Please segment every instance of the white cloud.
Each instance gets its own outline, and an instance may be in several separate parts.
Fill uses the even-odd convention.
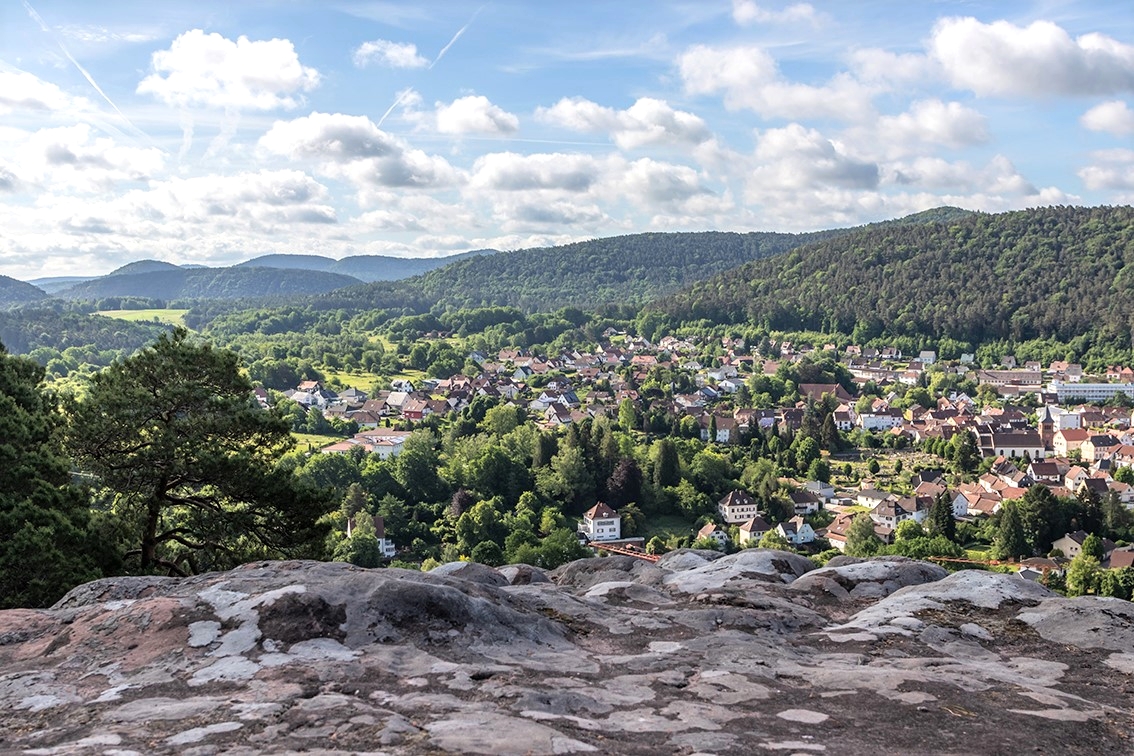
[[[417,188],[445,186],[455,183],[459,178],[455,170],[440,156],[432,156],[381,130],[368,117],[317,113],[290,121],[277,121],[259,141],[259,146],[268,152],[296,159],[311,159],[320,161],[320,170],[329,175],[346,177],[358,186],[375,186]]]
[[[929,45],[931,54],[940,62],[953,86],[969,89],[979,95],[1020,95],[1029,96],[1103,94],[1134,90],[1134,47],[1098,33],[1087,34],[1073,40],[1064,29],[1049,21],[1036,21],[1024,28],[1003,20],[986,25],[973,17],[941,19],[934,27]]]
[[[1088,110],[1080,119],[1080,123],[1086,128],[1093,131],[1107,132],[1116,136],[1122,136],[1134,134],[1134,113],[1124,101],[1118,100],[1102,103]]]
[[[1134,149],[1112,149],[1093,152],[1091,156],[1094,162],[1078,171],[1079,176],[1087,188],[1093,190],[1134,190]]]
[[[877,48],[865,48],[853,51],[850,56],[851,68],[857,78],[863,82],[885,84],[892,86],[901,86],[915,84],[937,74],[938,68],[926,55],[917,53],[895,53]]]
[[[154,71],[139,83],[136,93],[152,95],[166,104],[183,107],[200,106],[236,110],[266,110],[298,107],[302,101],[302,93],[312,90],[320,83],[317,70],[302,65],[291,42],[284,39],[252,41],[242,35],[235,42],[215,33],[207,33],[197,29],[182,34],[173,41],[169,49],[153,52],[151,64]]]
[[[485,154],[475,161],[470,182],[471,187],[507,191],[526,191],[548,189],[576,192],[588,191],[602,172],[599,163],[591,156],[581,154],[553,153],[526,155],[509,152]]]
[[[723,93],[725,106],[732,110],[747,108],[763,116],[793,119],[816,117],[853,121],[867,119],[872,113],[870,102],[872,93],[867,87],[846,74],[838,74],[822,87],[782,80],[774,59],[761,47],[743,46],[722,48],[699,45],[689,49],[679,57],[678,64],[686,92],[695,95]]]
[[[16,110],[29,111],[58,111],[91,110],[91,103],[86,99],[73,97],[61,90],[58,86],[40,79],[32,74],[21,71],[0,71],[0,114]]]
[[[470,95],[458,99],[449,104],[437,103],[436,119],[438,132],[457,135],[470,134],[508,134],[516,132],[519,127],[519,121],[517,117],[490,102],[487,97]]]
[[[808,3],[794,3],[779,11],[768,10],[752,0],[733,0],[733,20],[742,27],[756,23],[789,23],[804,22],[816,25],[820,20],[820,14]]]
[[[158,148],[140,148],[120,145],[108,137],[96,137],[88,123],[66,127],[47,128],[32,132],[10,129],[0,130],[3,146],[0,157],[4,157],[11,190],[17,182],[22,186],[33,186],[52,191],[66,189],[82,192],[105,192],[117,183],[148,180],[158,174],[164,166],[164,155]]]
[[[605,107],[584,98],[564,98],[549,108],[537,108],[536,115],[540,120],[576,131],[608,133],[620,149],[628,150],[651,145],[674,144],[696,145],[709,140],[712,135],[704,121],[694,114],[674,109],[663,100],[652,98],[639,98],[630,108],[620,111]]]
[[[391,68],[423,68],[429,66],[429,61],[418,53],[416,45],[409,43],[400,43],[384,40],[366,41],[354,51],[352,57],[354,64],[358,67],[363,68],[372,63]]]
[[[820,187],[839,187],[851,189],[872,189],[879,184],[879,168],[875,163],[858,160],[847,154],[842,146],[828,139],[815,129],[805,128],[796,122],[782,128],[768,130],[759,135],[755,155],[757,165],[751,176],[749,188],[757,187],[761,194],[766,188],[797,189]]]
[[[934,157],[919,157],[907,162],[900,161],[887,166],[886,184],[905,185],[957,194],[977,194],[1001,196],[1022,197],[1037,195],[1040,191],[1019,172],[1009,159],[1002,155],[996,155],[983,167],[974,166],[966,160],[953,162]]]
[[[894,116],[881,116],[874,128],[873,138],[879,145],[889,149],[915,148],[920,145],[933,144],[954,148],[959,148],[984,143],[989,139],[987,120],[982,114],[957,102],[945,103],[936,99],[913,102],[907,112]]]

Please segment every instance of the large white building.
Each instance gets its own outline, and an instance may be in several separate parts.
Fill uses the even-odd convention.
[[[620,516],[604,503],[600,502],[583,514],[583,519],[578,526],[578,532],[589,541],[613,541],[621,539],[621,531]]]
[[[1070,399],[1074,399],[1094,403],[1101,403],[1120,393],[1134,399],[1134,383],[1070,383],[1054,380],[1049,383],[1048,391],[1055,393],[1059,402],[1063,403]]]

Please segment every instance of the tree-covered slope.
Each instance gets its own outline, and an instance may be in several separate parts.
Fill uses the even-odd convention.
[[[78,284],[60,292],[57,296],[68,299],[97,299],[110,296],[132,296],[165,299],[237,299],[273,296],[297,296],[317,294],[361,283],[358,279],[330,272],[254,267],[187,269],[175,268],[130,275],[112,275]]]
[[[707,319],[721,323],[752,322],[783,330],[816,329],[852,333],[865,339],[880,335],[922,335],[978,343],[999,339],[1055,338],[1066,341],[1088,332],[1113,341],[1129,339],[1134,316],[1134,208],[1126,207],[1055,207],[997,214],[969,214],[938,223],[871,226],[756,262],[702,282],[651,305],[680,321]]]
[[[823,238],[840,232],[809,234],[700,232],[696,233],[649,233],[593,240],[556,247],[529,249],[476,257],[456,262],[399,284],[400,297],[408,286],[419,292],[422,300],[453,308],[489,305],[513,305],[528,311],[551,310],[565,306],[592,307],[610,303],[639,304],[696,281],[761,257],[778,254],[813,239]],[[350,301],[384,307],[391,293],[390,287],[379,282],[329,296],[341,307]]]
[[[0,307],[5,307],[33,302],[46,298],[47,294],[36,286],[7,276],[0,275]]]

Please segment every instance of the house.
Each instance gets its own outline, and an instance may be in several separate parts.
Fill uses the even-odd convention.
[[[821,400],[822,396],[826,394],[832,395],[842,402],[853,401],[853,397],[839,384],[814,384],[800,383],[798,389],[801,397],[817,402]]]
[[[728,533],[722,528],[714,523],[710,522],[701,528],[696,535],[695,540],[710,538],[717,542],[718,548],[722,549],[726,547],[729,541]]]
[[[1091,435],[1087,430],[1079,428],[1064,428],[1055,432],[1052,443],[1053,451],[1056,456],[1065,457],[1069,456],[1072,452],[1080,450],[1083,444]]]
[[[841,551],[845,551],[846,547],[846,533],[854,519],[856,514],[852,512],[845,512],[837,515],[826,529],[826,537],[832,547]]]
[[[897,501],[893,500],[886,500],[875,506],[869,513],[871,518],[875,523],[896,529],[897,525],[901,522],[914,517],[914,512],[909,511]]]
[[[733,490],[718,502],[718,510],[726,523],[743,523],[758,515],[758,504],[748,493],[742,490]]]
[[[396,547],[392,540],[387,538],[384,531],[384,518],[381,516],[375,516],[372,518],[379,551],[384,558],[393,558],[396,554]],[[355,527],[355,517],[350,517],[347,522],[347,538],[351,538]]]
[[[1035,582],[1042,580],[1049,575],[1055,575],[1062,576],[1065,572],[1062,561],[1054,558],[1040,557],[1030,557],[1020,561],[1017,574],[1024,579]]]
[[[599,502],[583,514],[583,518],[577,529],[578,533],[589,541],[606,541],[621,540],[621,525],[620,516],[612,509],[604,503]]]
[[[801,545],[813,542],[817,536],[811,525],[805,522],[802,516],[798,515],[785,522],[779,523],[774,530],[790,544],[795,545]]]
[[[1073,559],[1081,553],[1083,543],[1090,534],[1082,530],[1066,534],[1052,543],[1052,550],[1059,549],[1068,559]],[[1115,543],[1109,539],[1102,539],[1103,559],[1105,560],[1116,547]]]
[[[743,546],[747,545],[750,541],[754,541],[758,542],[772,527],[760,516],[756,516],[739,525],[739,544]]]
[[[1092,434],[1083,442],[1080,448],[1082,459],[1088,462],[1095,462],[1101,459],[1109,457],[1114,449],[1120,445],[1118,439],[1113,436],[1105,434]]]
[[[812,514],[819,511],[823,504],[814,492],[806,490],[797,490],[788,493],[788,497],[791,501],[796,515],[805,515]]]

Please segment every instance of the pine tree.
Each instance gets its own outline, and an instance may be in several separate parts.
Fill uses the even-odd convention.
[[[941,535],[952,541],[956,541],[956,521],[954,517],[953,509],[948,492],[946,491],[938,494],[935,498],[929,514],[928,530],[931,536]]]
[[[101,576],[93,558],[98,546],[91,537],[88,504],[71,482],[69,463],[61,451],[58,433],[61,419],[53,398],[40,388],[44,370],[28,359],[8,355],[0,346],[0,440],[4,464],[0,465],[0,608],[48,606],[75,585]]]
[[[1025,537],[1023,523],[1016,503],[1010,501],[1003,504],[999,514],[999,522],[992,550],[995,559],[1011,560],[1032,552]]]

